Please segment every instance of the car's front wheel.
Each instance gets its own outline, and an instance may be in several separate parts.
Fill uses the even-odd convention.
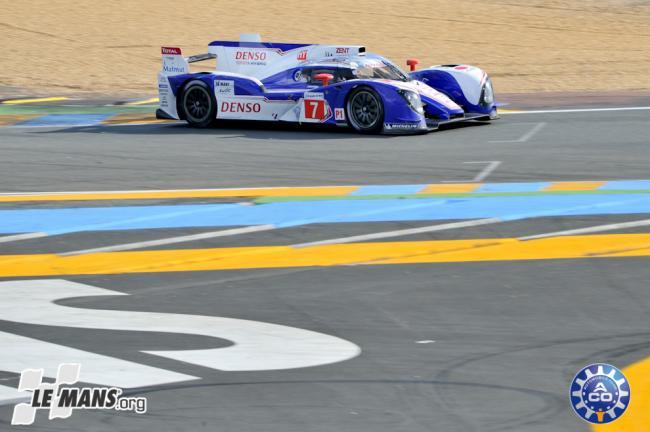
[[[383,127],[384,113],[384,108],[382,99],[374,90],[368,87],[361,87],[356,89],[349,95],[346,106],[346,113],[350,126],[358,132],[368,134],[381,132]]]
[[[202,81],[195,80],[188,83],[184,88],[182,93],[180,106],[183,111],[185,120],[193,127],[204,128],[210,126],[215,121],[216,103],[214,97],[211,93],[209,87]]]

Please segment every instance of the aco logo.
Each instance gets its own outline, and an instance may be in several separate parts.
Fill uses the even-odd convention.
[[[570,393],[571,405],[578,416],[589,423],[600,424],[609,423],[619,418],[628,408],[630,401],[630,387],[628,381],[620,370],[611,365],[603,363],[595,363],[587,366],[578,372],[571,384]]]

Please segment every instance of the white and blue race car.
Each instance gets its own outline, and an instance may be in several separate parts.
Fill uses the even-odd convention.
[[[467,65],[442,65],[416,71],[417,59],[408,60],[411,71],[407,74],[386,58],[366,52],[364,46],[320,45],[261,42],[258,35],[242,35],[241,41],[215,41],[210,43],[207,53],[183,58],[180,48],[162,47],[163,67],[158,76],[159,107],[156,113],[158,118],[186,120],[193,127],[207,127],[219,119],[331,124],[350,127],[361,133],[378,133],[401,134],[427,132],[447,123],[474,120],[490,120],[498,117],[490,77],[479,68]],[[217,68],[211,72],[190,73],[188,64],[216,58]]]

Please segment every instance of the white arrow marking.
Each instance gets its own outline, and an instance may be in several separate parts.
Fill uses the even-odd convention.
[[[234,345],[222,348],[166,351],[143,351],[148,353],[219,370],[240,371],[289,369],[315,366],[338,362],[357,356],[361,349],[351,342],[332,336],[307,330],[269,323],[222,317],[146,312],[80,309],[58,305],[52,302],[70,297],[120,295],[126,294],[84,284],[63,280],[53,279],[49,280],[25,280],[0,282],[0,315],[3,320],[40,325],[130,331],[155,332],[200,335],[230,340]],[[51,355],[46,348],[35,354],[34,362],[29,364],[21,362],[23,367],[42,367],[38,360],[46,361]],[[82,360],[82,365],[85,371],[87,367]],[[74,361],[66,357],[65,362]]]
[[[35,339],[3,332],[0,332],[0,345],[4,351],[0,359],[0,370],[19,373],[24,369],[32,367],[43,368],[45,377],[56,377],[59,364],[70,362],[81,363],[83,367],[81,381],[98,384],[126,388],[150,386],[198,379],[197,377],[177,373],[116,358],[93,353]],[[29,397],[29,393],[19,391],[14,388],[4,386],[0,386],[0,405],[14,402]]]

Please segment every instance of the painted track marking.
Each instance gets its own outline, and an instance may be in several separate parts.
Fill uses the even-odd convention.
[[[517,139],[513,140],[494,140],[488,142],[492,143],[524,143],[528,141],[536,134],[542,129],[546,126],[547,122],[540,122],[535,124],[532,128]]]
[[[650,110],[650,106],[643,106],[641,107],[622,107],[600,108],[586,108],[564,109],[535,110],[509,111],[501,113],[499,114],[510,115],[542,114],[567,113],[595,112],[625,111],[639,111]]]
[[[117,358],[73,348],[36,339],[4,332],[0,332],[0,343],[2,347],[10,347],[9,352],[4,352],[0,359],[0,370],[11,372],[19,374],[24,369],[28,367],[37,367],[45,369],[45,376],[55,377],[58,365],[62,363],[77,362],[82,364],[82,376],[84,382],[127,388],[151,386],[198,379],[198,377],[178,373]],[[30,393],[20,392],[16,388],[5,386],[0,386],[0,405],[11,403],[26,397]]]
[[[123,251],[139,249],[150,247],[202,240],[213,238],[230,236],[272,230],[278,228],[274,225],[256,225],[252,226],[207,232],[191,235],[179,236],[147,241],[129,243],[118,245],[101,247],[67,252],[58,254],[62,256],[70,256],[95,253]]]
[[[14,105],[34,103],[51,102],[56,102],[68,100],[70,99],[66,97],[46,97],[42,98],[18,99],[5,100],[1,103],[7,105]]]
[[[586,234],[616,230],[621,229],[632,228],[650,225],[650,219],[643,220],[610,224],[567,230],[546,233],[521,237],[518,239],[523,241],[539,239],[551,237]]]
[[[319,197],[350,196],[370,186],[350,185],[344,186],[292,186],[237,188],[205,189],[189,189],[102,191],[71,191],[49,192],[14,192],[0,193],[0,203],[23,202],[87,201],[99,200],[168,199],[197,198],[239,198],[248,197],[252,198],[303,197]],[[592,183],[596,182],[561,182],[468,183],[436,183],[416,185],[382,185],[389,187],[420,186],[419,192],[412,195],[460,193],[471,193],[481,188],[488,187],[504,187],[535,184],[539,187],[533,189],[526,189],[526,192],[542,192],[540,184],[544,183],[551,186],[556,185],[565,185],[564,191],[571,191],[565,187],[569,184]],[[650,191],[650,180],[613,180],[601,182],[603,192],[613,191],[646,192]]]
[[[0,243],[5,243],[24,240],[46,237],[50,234],[39,232],[32,232],[30,233],[25,233],[13,235],[4,236],[0,237]]]
[[[388,231],[361,235],[337,238],[319,241],[304,243],[293,245],[294,248],[301,248],[328,245],[358,242],[380,239],[391,238],[453,229],[462,228],[498,223],[503,221],[497,218],[486,218],[474,220],[433,225],[422,227],[407,229]]]
[[[55,254],[25,254],[0,256],[0,277],[18,277],[102,274],[120,274],[274,268],[295,268],[317,266],[409,264],[565,259],[641,257],[650,256],[650,234],[602,234],[596,235],[551,237],[529,241],[522,241],[516,238],[488,238],[457,240],[352,243],[298,248],[288,246],[227,247],[204,249],[185,249],[114,252],[62,257]]]
[[[405,221],[435,221],[468,220],[487,218],[499,218],[506,220],[548,216],[607,215],[613,214],[650,213],[650,194],[621,194],[601,196],[594,194],[571,195],[563,194],[558,196],[449,198],[435,198],[431,197],[409,200],[396,198],[373,200],[332,200],[281,202],[264,205],[209,204],[164,206],[95,207],[60,209],[0,210],[0,231],[9,234],[40,232],[57,235],[83,231],[108,231],[138,229],[173,228],[197,228],[220,229],[259,225],[274,225],[281,228],[317,223]]]
[[[480,172],[475,176],[472,182],[480,182],[487,178],[502,162],[500,161],[473,161],[471,162],[463,162],[466,164],[480,164],[487,163],[488,165]]]
[[[501,161],[469,161],[467,162],[463,162],[463,164],[487,164],[487,166],[481,171],[471,180],[466,183],[460,183],[456,180],[444,181],[441,183],[450,184],[449,190],[453,190],[452,184],[454,184],[453,186],[458,186],[459,191],[465,191],[470,192],[478,188],[478,186],[471,183],[475,183],[480,182],[489,176],[501,163]],[[438,186],[436,185],[429,185],[430,187],[425,190],[431,190],[431,186]],[[446,185],[440,185],[444,188]]]
[[[252,371],[290,369],[315,366],[339,362],[358,356],[360,348],[351,342],[334,336],[298,328],[258,321],[212,316],[149,312],[91,309],[63,306],[54,302],[73,297],[126,295],[124,293],[60,279],[0,281],[0,315],[3,320],[21,323],[50,326],[140,332],[153,332],[197,335],[229,340],[234,344],[225,347],[202,349],[159,351],[141,351],[150,354],[222,371]],[[42,349],[29,364],[40,366],[38,359],[48,359],[48,350]],[[109,368],[103,372],[109,376],[117,372]],[[20,361],[15,356],[11,355],[7,361]],[[78,362],[73,358],[68,358],[65,362]],[[0,371],[4,360],[6,355],[0,359]],[[126,382],[127,387],[135,386]]]

